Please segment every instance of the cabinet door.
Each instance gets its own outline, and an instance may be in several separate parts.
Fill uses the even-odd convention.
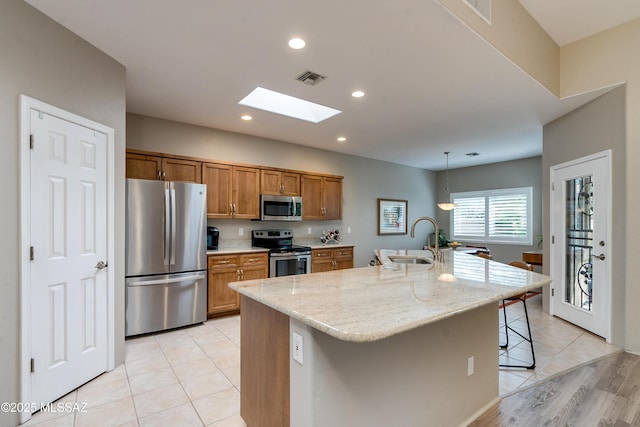
[[[300,196],[300,174],[287,172],[282,172],[281,183],[283,190],[282,194],[288,196]]]
[[[280,195],[282,194],[281,172],[273,170],[261,170],[261,194]]]
[[[242,273],[242,280],[250,280],[268,278],[268,265],[249,265],[241,267]]]
[[[162,161],[161,157],[143,155],[132,153],[126,153],[126,178],[144,179],[155,180],[160,179],[160,174],[162,165]]]
[[[232,202],[234,206],[233,213],[233,218],[259,219],[260,215],[259,199],[260,183],[260,169],[241,167],[237,166],[233,168],[233,176],[232,181],[233,189]]]
[[[342,179],[330,177],[323,177],[323,197],[324,219],[341,219],[342,195]]]
[[[332,252],[334,252],[335,268],[337,270],[344,269],[353,268],[353,248],[337,248]]]
[[[301,192],[303,203],[303,219],[323,219],[322,210],[323,207],[322,202],[322,177],[313,175],[303,175],[301,179]]]
[[[334,269],[333,256],[333,251],[330,249],[316,249],[312,251],[312,273],[330,271]]]
[[[202,163],[197,161],[186,160],[170,158],[166,157],[162,159],[162,169],[163,179],[167,181],[176,181],[202,183]]]
[[[231,218],[232,172],[232,166],[222,164],[204,163],[202,171],[202,183],[207,184],[207,216],[210,218]]]
[[[239,280],[239,273],[237,268],[210,268],[208,275],[208,315],[218,315],[224,313],[239,311],[239,294],[228,287],[228,283]]]

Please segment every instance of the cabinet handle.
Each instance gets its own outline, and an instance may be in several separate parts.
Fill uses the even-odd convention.
[[[228,260],[222,260],[218,261],[218,264],[228,264],[231,262]]]
[[[233,213],[233,204],[230,203],[229,206],[230,210],[230,214],[232,217]]]
[[[334,259],[332,262],[332,264],[334,269],[336,269],[337,263]]]
[[[320,257],[325,257],[329,255],[325,253],[324,253],[317,253],[317,256]]]
[[[259,258],[252,258],[248,259],[248,262],[254,263],[259,261]]]
[[[166,180],[166,171],[162,171],[162,180]]]
[[[163,171],[159,170],[157,172],[157,178],[158,180],[162,180],[162,172]]]

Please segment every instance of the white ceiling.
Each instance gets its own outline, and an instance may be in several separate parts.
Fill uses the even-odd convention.
[[[320,2],[281,0],[267,1],[149,0],[108,1],[100,0],[25,0],[126,66],[127,70],[127,110],[131,112],[269,138],[434,170],[443,170],[445,163],[444,151],[451,151],[450,164],[452,168],[541,155],[542,126],[598,96],[602,91],[561,101],[507,60],[432,0],[361,1],[327,0]],[[520,0],[559,43],[596,31],[589,16],[609,27],[630,14],[618,15],[610,3],[620,3],[627,10],[638,9],[636,0]],[[342,110],[340,114],[317,125],[237,105],[256,85]],[[306,69],[328,76],[316,86],[308,86],[294,79]],[[586,13],[555,13],[563,3],[592,8]],[[307,48],[296,52],[286,45],[292,35],[306,39]],[[364,98],[354,99],[349,94],[357,88],[367,92]],[[255,118],[250,122],[241,121],[240,116],[247,113]],[[335,139],[346,135],[348,142],[340,144]],[[479,151],[480,156],[470,158],[464,154]]]

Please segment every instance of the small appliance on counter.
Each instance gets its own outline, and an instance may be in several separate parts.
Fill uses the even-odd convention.
[[[265,248],[269,248],[269,277],[277,277],[290,275],[307,274],[311,272],[311,247],[303,246],[293,245],[292,229],[271,229],[269,230],[252,230],[252,246]]]
[[[208,228],[207,226],[207,250],[217,250],[218,248],[219,233],[219,229],[216,227],[209,226]]]

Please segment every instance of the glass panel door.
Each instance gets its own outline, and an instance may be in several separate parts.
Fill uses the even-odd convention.
[[[608,236],[611,201],[609,154],[605,153],[559,165],[551,168],[551,251],[550,256],[552,281],[551,288],[552,292],[550,309],[551,313],[607,339],[610,332],[610,285]]]

